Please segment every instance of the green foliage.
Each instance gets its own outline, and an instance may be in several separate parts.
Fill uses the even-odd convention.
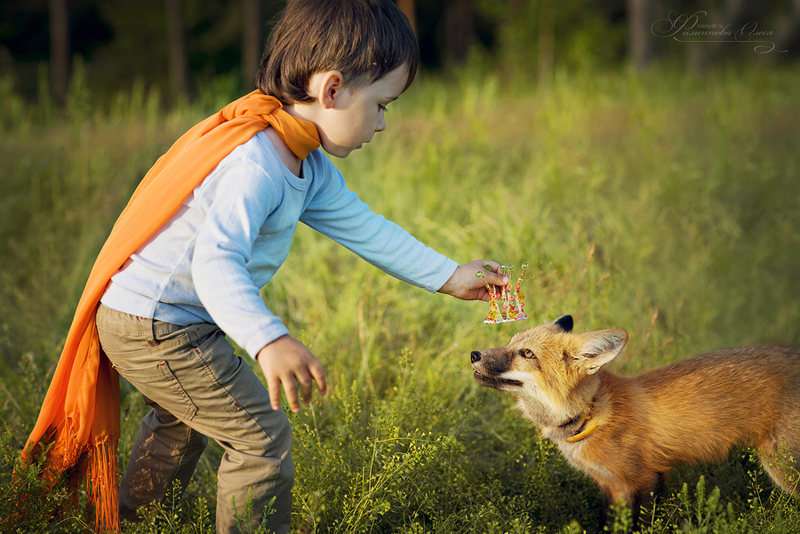
[[[356,383],[344,393],[335,393],[324,410],[342,410],[337,424],[315,428],[310,425],[296,425],[294,458],[297,465],[295,527],[301,532],[472,532],[488,530],[494,532],[534,532],[542,523],[560,526],[572,503],[589,501],[594,491],[589,482],[569,467],[549,443],[539,440],[535,432],[517,419],[501,416],[502,423],[487,430],[481,420],[477,401],[464,401],[453,405],[445,399],[425,394],[418,385],[418,375],[406,352],[398,358],[399,381],[383,399],[372,399],[373,413],[365,419]]]
[[[231,503],[237,525],[237,530],[242,534],[268,534],[266,523],[267,518],[275,512],[274,508],[275,497],[271,500],[258,517],[254,517],[253,513],[252,488],[248,491],[248,499],[245,504],[245,507],[241,516],[239,516],[234,496]],[[251,529],[254,524],[257,525],[255,530]]]
[[[478,0],[477,11],[497,26],[497,45],[493,55],[493,61],[502,63],[511,71],[536,70],[542,53],[551,53],[559,66],[575,69],[606,67],[619,64],[626,56],[627,30],[625,18],[619,16],[619,6],[595,0],[572,0],[568,2],[559,2],[552,0],[533,0],[521,2],[499,2],[492,0]],[[551,35],[553,49],[548,52],[543,50],[542,35]]]
[[[137,511],[140,521],[136,522],[129,522],[123,521],[122,530],[125,534],[212,534],[216,530],[206,499],[201,497],[194,499],[189,510],[185,510],[186,506],[180,482],[175,481],[167,495],[164,503],[154,503],[149,507]]]
[[[44,464],[45,456],[40,454],[35,462],[23,463],[19,461],[20,449],[14,445],[14,436],[7,427],[0,438],[0,531],[7,533],[33,534],[59,532],[88,532],[86,526],[80,519],[65,511],[71,509],[67,488],[61,480],[49,489],[43,478],[49,470]]]
[[[330,393],[291,418],[295,431],[293,453],[297,471],[292,520],[296,532],[506,533],[595,531],[601,504],[598,489],[514,411],[511,397],[477,386],[470,376],[469,351],[503,344],[518,330],[571,312],[578,330],[624,327],[631,338],[624,354],[612,365],[619,374],[636,374],[713,348],[764,342],[796,345],[800,336],[800,187],[795,134],[800,118],[795,69],[720,71],[697,76],[660,68],[638,77],[626,72],[557,74],[550,92],[535,92],[523,79],[469,71],[447,82],[425,77],[389,108],[388,130],[355,156],[335,162],[364,201],[436,249],[462,262],[481,257],[531,265],[523,285],[530,322],[484,327],[485,306],[432,295],[399,283],[307,228],[299,228],[287,264],[261,293],[269,306],[326,366]],[[54,516],[66,492],[42,493],[36,466],[23,473],[25,500],[10,482],[13,465],[35,420],[82,287],[105,236],[142,174],[182,131],[210,113],[230,84],[207,85],[203,109],[185,104],[167,113],[158,109],[158,97],[139,83],[104,106],[95,105],[88,85],[73,89],[72,107],[64,115],[42,104],[26,107],[0,79],[0,159],[7,173],[0,183],[0,414],[9,429],[2,440],[2,513],[16,502],[32,503],[18,532],[87,531],[78,519]],[[677,468],[668,481],[666,496],[650,514],[649,532],[798,532],[798,503],[773,488],[756,461],[736,453],[721,465]],[[210,444],[183,499],[152,513],[161,521],[125,527],[131,531],[213,532],[217,467],[222,449]],[[124,468],[139,421],[147,409],[136,392],[123,382],[120,466]],[[609,528],[620,532],[632,529],[623,511]],[[777,465],[796,477],[792,459],[779,459]],[[242,517],[256,513],[245,504]]]

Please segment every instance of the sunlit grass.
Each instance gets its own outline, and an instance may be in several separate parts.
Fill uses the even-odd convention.
[[[596,488],[511,411],[511,398],[478,387],[472,380],[467,358],[470,350],[503,344],[517,330],[570,312],[579,330],[619,326],[630,332],[630,344],[613,369],[630,375],[714,348],[764,342],[798,345],[800,332],[800,189],[797,143],[800,108],[796,87],[798,69],[734,71],[688,74],[664,68],[641,75],[624,72],[557,75],[552,91],[540,92],[523,80],[465,74],[447,81],[425,76],[389,108],[387,131],[347,160],[335,160],[351,186],[373,209],[402,225],[425,243],[462,263],[480,257],[530,266],[523,288],[531,321],[499,326],[482,325],[487,306],[427,293],[390,278],[330,241],[301,226],[286,264],[263,293],[266,302],[326,366],[332,393],[295,418],[296,526],[301,532],[534,532],[539,526],[555,532],[576,519],[585,530],[594,528],[600,500]],[[0,83],[3,110],[0,157],[6,175],[0,186],[0,347],[3,357],[2,416],[20,447],[32,425],[91,263],[125,201],[145,171],[180,133],[215,109],[186,106],[164,114],[141,87],[96,110],[86,89],[77,89],[66,119],[55,110],[25,105]],[[758,467],[736,458],[724,466],[678,470],[668,490],[678,493],[684,482],[694,489],[701,474],[737,506],[733,512],[755,528],[791,505],[772,501],[746,474]],[[144,406],[130,387],[123,387],[123,466]],[[187,493],[213,500],[217,449],[211,447]],[[677,498],[662,531],[686,521]],[[762,508],[747,508],[746,501],[757,497]]]

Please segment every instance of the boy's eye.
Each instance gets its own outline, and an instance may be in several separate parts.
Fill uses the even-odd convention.
[[[378,106],[380,111],[386,112],[387,110],[387,106],[380,104]]]

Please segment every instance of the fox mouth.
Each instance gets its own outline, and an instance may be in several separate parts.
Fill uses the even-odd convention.
[[[481,374],[478,370],[474,370],[473,377],[481,385],[497,389],[505,389],[514,387],[519,388],[523,387],[523,383],[521,381],[489,376]]]

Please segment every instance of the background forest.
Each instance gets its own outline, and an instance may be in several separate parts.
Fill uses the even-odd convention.
[[[579,331],[615,327],[627,329],[630,343],[611,369],[627,377],[716,348],[763,343],[800,346],[800,65],[800,1],[734,0],[700,2],[656,0],[399,0],[417,31],[424,68],[415,84],[389,109],[387,130],[356,155],[334,162],[363,200],[434,248],[461,262],[481,257],[530,266],[523,284],[530,321],[493,326],[481,323],[489,307],[430,294],[392,279],[307,227],[299,227],[288,261],[261,296],[326,367],[331,392],[292,416],[297,474],[292,530],[299,533],[576,533],[597,531],[600,492],[514,411],[512,397],[478,386],[471,377],[469,351],[503,344],[517,331],[570,312]],[[91,532],[91,522],[66,502],[66,487],[44,493],[37,466],[22,471],[15,463],[38,414],[85,280],[111,226],[147,169],[185,130],[253,87],[252,76],[272,18],[285,2],[249,0],[5,0],[0,3],[0,416],[0,532]],[[799,503],[774,489],[745,448],[721,464],[681,467],[670,475],[664,500],[652,511],[651,533],[800,533]],[[149,511],[148,521],[124,532],[213,533],[219,445],[210,444],[184,497]],[[134,388],[123,381],[119,467],[123,470],[139,423],[147,408]],[[622,512],[610,531],[631,532],[629,518]],[[24,514],[9,515],[21,503]]]
[[[796,0],[673,0],[398,0],[398,4],[412,22],[420,44],[422,65],[429,70],[455,69],[469,61],[481,59],[488,65],[537,74],[546,83],[556,68],[604,68],[630,62],[642,70],[656,60],[678,60],[699,71],[722,61],[775,63],[795,60],[800,48],[800,6]],[[194,97],[225,82],[238,92],[253,88],[253,76],[273,17],[285,4],[285,0],[39,0],[4,0],[0,5],[0,72],[12,79],[19,93],[35,96],[44,75],[53,95],[63,102],[77,62],[96,97],[112,95],[137,81],[160,88],[167,103],[184,96]],[[676,16],[700,13],[693,31],[727,27],[731,35],[672,35],[667,21]],[[779,53],[753,54],[753,46],[712,41],[756,41],[763,38],[772,43]]]

